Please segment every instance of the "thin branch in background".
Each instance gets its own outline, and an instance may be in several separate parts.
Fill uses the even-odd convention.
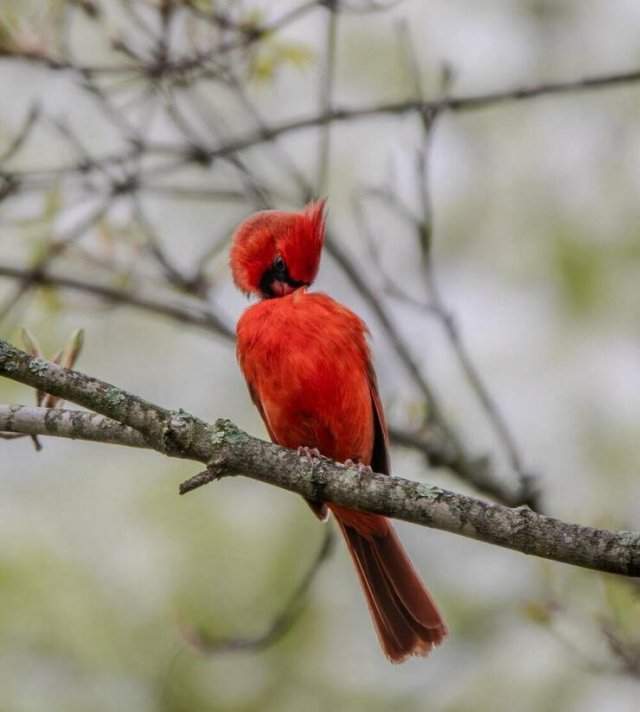
[[[310,0],[288,11],[273,21],[264,24],[250,23],[235,26],[236,33],[229,39],[223,39],[220,43],[205,50],[197,51],[190,55],[161,65],[156,65],[153,69],[155,75],[170,76],[176,76],[182,79],[193,81],[206,76],[212,63],[219,57],[237,50],[249,50],[252,45],[274,34],[322,5],[325,0]]]
[[[390,193],[386,194],[389,203],[396,211],[413,225],[422,258],[429,307],[427,314],[438,319],[470,387],[475,395],[507,456],[511,467],[519,480],[523,501],[535,509],[539,507],[538,496],[533,477],[525,471],[516,441],[498,405],[492,396],[467,350],[456,322],[445,304],[441,294],[435,268],[432,245],[433,237],[433,207],[431,195],[429,174],[430,158],[438,110],[424,110],[419,113],[423,139],[416,161],[421,210],[421,218],[414,221],[398,197]],[[405,51],[407,67],[417,95],[421,96],[421,83],[418,59],[407,24],[400,24],[399,29],[401,44]],[[441,90],[445,99],[450,87],[451,73],[443,70]]]
[[[468,454],[461,439],[446,418],[438,397],[423,374],[421,368],[406,342],[402,337],[387,309],[376,293],[362,275],[362,271],[357,267],[355,262],[329,231],[325,243],[327,251],[337,263],[365,302],[370,307],[387,337],[390,344],[425,401],[429,414],[429,429],[437,433],[437,437],[446,439],[449,443],[449,448],[456,454],[449,459],[450,465],[463,478],[477,459]]]
[[[210,634],[204,629],[183,625],[182,627],[185,638],[201,653],[209,656],[233,652],[259,652],[275,644],[287,634],[300,617],[310,588],[321,566],[332,554],[335,541],[335,536],[332,528],[326,527],[321,544],[314,558],[300,581],[279,612],[271,621],[262,633],[254,636],[240,637],[217,637]]]
[[[234,332],[231,326],[216,313],[210,304],[201,299],[189,299],[175,295],[162,296],[140,293],[136,290],[119,288],[73,277],[59,275],[43,269],[36,272],[31,270],[0,265],[0,277],[16,279],[22,282],[28,281],[34,286],[49,286],[90,295],[114,306],[125,305],[155,315],[167,317],[181,323],[198,327],[232,342],[234,338]]]
[[[308,0],[293,8],[267,26],[265,31],[270,34],[273,34],[284,27],[299,19],[309,12],[324,4],[327,0]]]
[[[603,623],[601,627],[602,634],[604,635],[610,650],[613,655],[620,664],[622,672],[636,679],[640,679],[640,639],[633,642],[624,639],[620,631],[613,625],[609,623]]]
[[[276,139],[267,143],[271,148],[275,159],[290,178],[294,187],[300,190],[300,203],[307,203],[315,197],[310,183],[296,164],[293,158]],[[258,129],[265,134],[269,132],[269,124],[264,118],[255,104],[249,97],[245,88],[239,79],[232,71],[227,71],[227,77],[228,85],[234,92],[244,110],[250,115]]]
[[[530,506],[523,498],[522,490],[515,488],[496,474],[489,456],[483,455],[462,458],[446,437],[438,429],[422,427],[417,431],[397,428],[392,423],[389,427],[390,440],[394,445],[410,449],[423,455],[430,467],[441,467],[445,468],[470,485],[478,492],[490,497],[496,501],[511,507]]]
[[[401,4],[404,0],[342,0],[341,5],[341,11],[356,14],[367,14],[379,12],[385,12],[396,7]]]
[[[406,219],[413,230],[419,220],[393,195],[384,188],[365,187],[353,194],[351,202],[352,211],[358,228],[358,232],[362,235],[368,252],[381,278],[380,287],[385,294],[422,311],[431,309],[427,302],[412,296],[404,286],[393,279],[386,269],[379,248],[364,207],[365,199],[372,197],[391,204],[394,211]]]
[[[326,32],[324,58],[321,80],[319,84],[319,113],[330,113],[332,106],[333,88],[335,80],[337,33],[340,0],[326,0],[325,5],[328,12],[326,23]],[[330,162],[331,138],[331,126],[328,122],[319,131],[317,163],[316,194],[321,197],[327,192]]]
[[[206,152],[210,150],[208,147],[208,138],[200,135],[198,130],[180,109],[175,91],[170,90],[165,92],[164,103],[167,116],[173,123],[177,129],[191,146],[195,150]]]
[[[217,157],[247,149],[264,142],[269,142],[281,136],[298,131],[324,125],[328,122],[342,122],[369,118],[387,114],[399,114],[427,110],[442,112],[455,112],[488,108],[501,103],[524,100],[546,95],[585,90],[603,89],[640,82],[640,70],[626,73],[587,78],[569,82],[552,83],[476,96],[454,97],[427,102],[413,99],[390,103],[381,103],[354,109],[334,109],[327,114],[317,115],[286,122],[247,136],[232,140],[204,155],[192,156],[186,147],[168,144],[159,145],[148,142],[128,148],[125,152],[113,153],[96,159],[96,163],[125,164],[142,150],[149,156],[171,155],[180,157],[184,160],[201,163],[205,159],[209,161]],[[79,171],[79,166],[73,164],[50,169],[42,169],[31,173],[55,175]],[[14,171],[10,176],[20,178],[22,174]]]
[[[555,593],[540,600],[528,600],[523,607],[523,612],[528,619],[541,626],[551,634],[555,640],[563,646],[575,665],[592,674],[625,675],[640,680],[640,639],[635,636],[633,629],[625,631],[611,619],[611,614],[606,614],[593,621],[593,615],[584,615],[571,606],[562,602]],[[606,660],[602,659],[603,645],[584,645],[584,639],[578,639],[566,629],[566,625],[570,617],[574,618],[570,626],[581,638],[585,630],[591,629],[605,642],[612,659]],[[634,585],[635,579],[624,581],[625,585]],[[562,614],[562,627],[558,625],[560,614]]]
[[[247,200],[244,193],[237,190],[193,187],[187,187],[182,185],[166,184],[146,184],[141,187],[139,192],[151,195],[158,195],[171,200],[176,200],[214,202],[232,202],[243,203]]]
[[[329,231],[325,242],[327,251],[346,275],[366,304],[370,307],[389,339],[400,360],[434,413],[434,419],[440,419],[441,408],[434,393],[423,376],[417,362],[411,354],[405,341],[400,335],[386,307],[378,297],[371,286],[367,283],[355,261],[344,248],[340,245],[331,231]]]
[[[145,18],[139,13],[135,2],[128,0],[119,0],[119,4],[126,14],[131,24],[131,26],[137,28],[150,44],[152,46],[158,42],[159,38],[158,34]]]
[[[28,141],[42,114],[40,105],[36,103],[32,105],[19,131],[11,142],[0,156],[0,165],[8,161],[17,154]]]
[[[59,255],[72,244],[85,235],[107,212],[112,204],[114,197],[110,195],[82,220],[50,244],[44,255],[40,258],[11,295],[0,306],[0,323],[4,320],[9,313],[36,282],[38,273],[53,261],[55,257]]]
[[[168,282],[181,290],[189,292],[193,285],[191,280],[181,272],[181,270],[170,260],[161,244],[160,238],[149,217],[143,209],[139,201],[136,196],[132,196],[132,202],[135,220],[140,229],[145,237],[147,249],[161,268]]]
[[[446,306],[442,297],[434,264],[432,245],[433,227],[433,207],[431,199],[429,173],[429,159],[435,125],[436,116],[422,112],[421,119],[424,136],[423,148],[419,155],[417,164],[422,204],[422,221],[417,230],[417,237],[422,249],[426,288],[430,307],[428,314],[437,317],[443,328],[464,375],[508,457],[510,465],[519,480],[522,493],[523,501],[534,509],[539,507],[538,496],[532,475],[525,471],[520,453],[514,437],[497,403],[491,394],[473,361],[463,340],[458,326],[452,314]]]
[[[254,203],[259,210],[273,207],[272,192],[258,176],[249,168],[244,159],[240,156],[238,151],[231,150],[218,156],[235,169],[244,188],[248,201]],[[206,101],[200,92],[194,90],[185,96],[194,112],[198,114],[204,126],[208,127],[214,140],[220,145],[224,145],[230,132],[229,127],[218,108]],[[194,146],[201,155],[207,155],[211,150],[207,147],[210,142],[198,142],[193,133]]]
[[[131,124],[128,118],[121,108],[115,105],[110,96],[91,75],[87,75],[81,85],[87,93],[94,97],[97,103],[102,110],[103,115],[122,136],[128,144],[139,146],[143,141],[143,136],[136,127]]]
[[[561,82],[509,90],[488,94],[454,97],[425,101],[415,98],[391,102],[380,102],[357,108],[335,107],[327,113],[317,114],[272,125],[268,131],[250,134],[234,139],[210,152],[207,157],[211,159],[250,148],[288,134],[323,126],[329,123],[341,123],[376,118],[386,115],[400,115],[423,112],[439,114],[450,113],[459,113],[482,110],[501,104],[514,102],[573,91],[588,91],[600,89],[607,89],[640,82],[640,70],[632,72],[581,79],[571,82]],[[166,144],[147,144],[146,148],[150,154],[179,155],[183,153],[182,145]]]
[[[107,188],[117,183],[119,179],[115,167],[108,164],[102,164],[99,162],[95,162],[91,154],[64,118],[56,117],[47,117],[49,123],[69,147],[77,157],[77,164],[79,168],[79,172],[83,173],[91,167],[95,167],[96,171],[105,179]]]

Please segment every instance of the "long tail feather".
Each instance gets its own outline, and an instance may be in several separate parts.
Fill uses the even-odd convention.
[[[433,647],[440,644],[447,634],[446,626],[431,596],[417,573],[390,523],[379,517],[375,517],[375,523],[365,535],[338,515],[339,523],[357,570],[383,651],[392,662],[401,662],[411,655],[427,655]],[[364,515],[358,514],[358,520]]]

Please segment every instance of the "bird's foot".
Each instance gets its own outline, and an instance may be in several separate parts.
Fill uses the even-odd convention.
[[[316,448],[310,448],[306,446],[301,446],[297,448],[297,454],[312,460],[313,459],[317,459],[321,457],[320,451]]]
[[[346,468],[354,468],[358,470],[359,474],[373,474],[373,471],[370,465],[366,465],[360,462],[358,462],[348,459],[343,463]]]

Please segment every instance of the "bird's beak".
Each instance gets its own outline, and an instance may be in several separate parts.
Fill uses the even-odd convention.
[[[274,294],[278,296],[285,296],[293,292],[295,288],[287,283],[279,280],[274,280],[271,285],[271,289]]]

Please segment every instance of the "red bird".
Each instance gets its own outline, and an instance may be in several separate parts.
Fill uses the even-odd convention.
[[[387,429],[366,338],[367,328],[360,318],[325,294],[307,292],[318,270],[324,237],[324,201],[313,202],[300,212],[263,211],[243,221],[234,234],[230,260],[235,285],[245,293],[258,295],[262,300],[245,310],[237,326],[237,356],[252,396],[273,442],[289,448],[317,449],[321,454],[340,462],[351,461],[385,474],[390,474]],[[425,655],[448,634],[438,609],[413,566],[387,518],[330,504],[310,502],[312,509],[323,520],[327,515],[327,506],[336,517],[359,576],[382,648],[389,659],[399,663],[411,655]]]

